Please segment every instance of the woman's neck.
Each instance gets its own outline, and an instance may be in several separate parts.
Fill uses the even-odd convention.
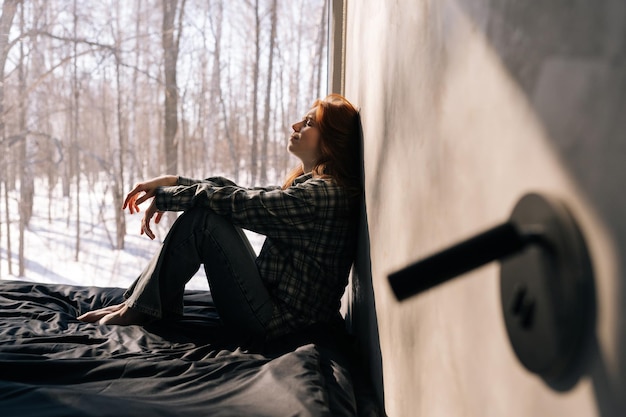
[[[307,174],[312,172],[316,165],[316,161],[308,162],[309,163],[302,161],[302,167],[303,173]]]

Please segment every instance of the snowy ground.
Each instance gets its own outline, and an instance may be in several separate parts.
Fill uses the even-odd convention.
[[[33,217],[25,236],[25,250],[26,268],[24,276],[18,278],[18,225],[17,194],[12,194],[10,199],[11,229],[12,273],[10,275],[7,259],[7,234],[5,213],[1,209],[0,264],[0,279],[62,284],[126,288],[141,271],[146,263],[158,249],[167,232],[167,226],[153,228],[157,236],[154,241],[139,233],[141,214],[131,215],[126,213],[127,233],[124,250],[114,250],[111,241],[115,234],[115,209],[110,194],[103,184],[82,192],[80,216],[80,248],[78,261],[75,260],[76,244],[76,210],[72,208],[75,202],[62,197],[60,184],[54,188],[50,205],[45,182],[37,184]],[[202,267],[199,272],[187,285],[187,289],[209,289]],[[252,246],[258,251],[263,242],[263,236],[249,233]],[[50,219],[48,213],[50,207]]]

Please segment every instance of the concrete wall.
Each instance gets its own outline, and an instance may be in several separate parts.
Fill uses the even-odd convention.
[[[367,215],[370,241],[372,299],[367,285],[356,286],[352,309],[375,307],[377,316],[362,314],[356,318],[368,339],[364,344],[373,357],[372,375],[389,416],[519,417],[560,416],[626,416],[623,399],[626,388],[626,290],[624,275],[626,255],[626,23],[626,3],[622,0],[554,0],[535,2],[512,0],[347,0],[344,94],[362,108]],[[582,228],[593,260],[598,298],[598,317],[592,356],[582,379],[568,392],[556,392],[520,365],[513,352],[505,330],[499,299],[499,268],[497,262],[401,303],[394,299],[386,275],[455,242],[506,220],[518,199],[530,190],[558,196],[570,206]],[[367,271],[370,259],[360,260]]]

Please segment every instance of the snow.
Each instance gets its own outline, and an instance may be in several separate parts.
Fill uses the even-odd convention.
[[[25,233],[25,276],[18,276],[18,245],[19,241],[17,191],[10,192],[9,211],[11,218],[10,240],[11,244],[12,274],[9,274],[6,217],[4,201],[1,205],[0,268],[0,279],[88,286],[127,288],[139,274],[145,265],[159,249],[169,227],[164,215],[160,225],[153,226],[156,236],[154,241],[139,233],[142,213],[133,215],[125,212],[127,232],[124,250],[116,250],[112,244],[115,234],[115,210],[121,209],[113,206],[112,198],[105,184],[99,183],[88,189],[86,185],[81,185],[80,238],[78,260],[75,259],[77,234],[75,200],[63,197],[60,183],[53,188],[49,199],[47,182],[38,179],[35,185],[35,193],[32,219]],[[202,267],[185,288],[209,290],[204,270]],[[258,254],[264,240],[263,236],[245,231]]]

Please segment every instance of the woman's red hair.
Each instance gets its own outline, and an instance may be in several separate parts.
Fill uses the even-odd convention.
[[[320,157],[312,171],[315,176],[325,178],[332,178],[338,185],[361,187],[361,130],[358,110],[345,98],[338,94],[332,94],[321,100],[316,100],[312,107],[315,111],[315,122],[320,132]],[[304,174],[301,164],[287,176],[283,188],[289,187],[297,177]]]

